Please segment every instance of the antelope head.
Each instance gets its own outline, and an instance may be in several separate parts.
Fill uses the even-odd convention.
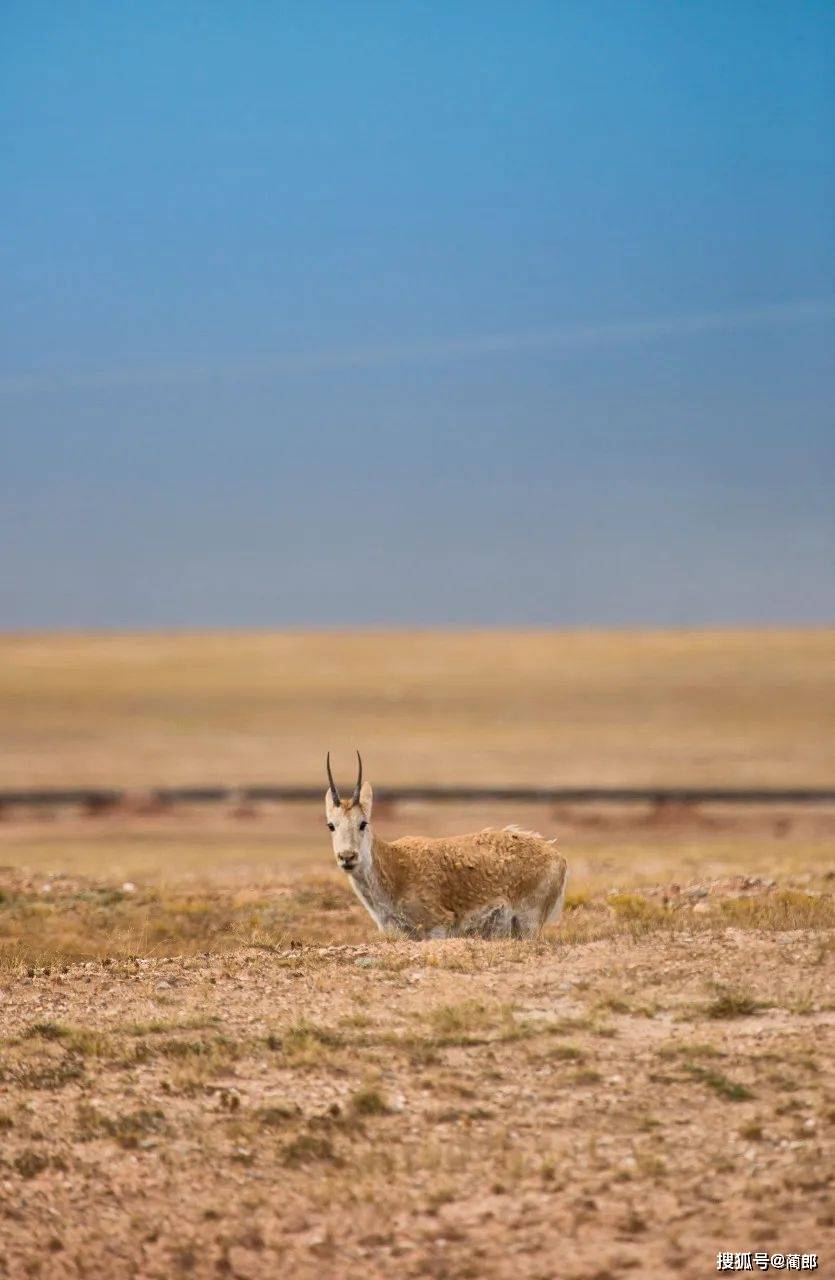
[[[332,775],[328,753],[326,765],[329,785],[325,797],[326,819],[332,838],[333,851],[339,866],[348,873],[367,870],[371,863],[372,847],[372,836],[370,824],[373,794],[371,784],[367,781],[363,783],[361,758],[358,751],[358,777],[351,797],[346,800],[341,798]]]

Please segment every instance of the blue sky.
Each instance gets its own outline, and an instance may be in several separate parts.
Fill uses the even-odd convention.
[[[835,8],[826,2],[417,4],[150,3],[4,4],[0,18],[0,218],[0,426],[2,430],[0,627],[146,627],[399,624],[692,625],[831,621],[835,613],[835,76]]]

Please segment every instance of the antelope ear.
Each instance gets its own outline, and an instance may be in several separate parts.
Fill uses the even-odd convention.
[[[334,801],[330,789],[328,789],[325,794],[325,805],[327,818],[330,821],[335,813],[339,810],[339,806]]]
[[[362,786],[360,793],[359,804],[365,818],[369,819],[371,815],[373,799],[373,790],[370,781],[365,781]]]

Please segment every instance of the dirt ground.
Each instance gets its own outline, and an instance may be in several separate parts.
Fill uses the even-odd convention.
[[[113,812],[0,807],[0,1278],[115,1280],[436,1277],[440,1280],[593,1280],[716,1275],[718,1251],[819,1254],[818,1275],[835,1275],[835,1220],[831,1197],[835,1079],[832,1048],[835,810],[376,805],[373,821],[381,836],[449,834],[515,822],[557,838],[571,870],[564,920],[538,941],[415,943],[381,938],[334,865],[321,805],[156,806],[143,788],[181,783],[322,783],[326,748],[350,784],[356,744],[373,783],[830,786],[835,765],[835,632],[785,632],[114,636],[0,637],[0,784],[6,787],[127,786],[131,796]]]
[[[833,1053],[833,815],[563,815],[561,842],[575,874],[563,924],[536,942],[418,944],[381,938],[331,864],[320,814],[269,810],[254,814],[20,817],[3,825],[0,918],[0,1276],[111,1277],[529,1277],[544,1280],[619,1280],[620,1276],[712,1275],[718,1250],[819,1253],[821,1275],[832,1274],[835,1227],[831,1196],[835,1078]],[[389,814],[391,829],[462,829],[469,815],[430,811]]]

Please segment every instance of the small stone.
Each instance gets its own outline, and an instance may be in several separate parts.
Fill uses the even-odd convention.
[[[372,957],[368,956],[361,956],[355,959],[355,965],[359,967],[368,968],[374,967],[374,961]]]
[[[131,894],[136,892],[136,886],[133,882],[127,881],[122,884],[121,888],[123,893]]]
[[[242,1280],[255,1280],[259,1275],[263,1274],[261,1261],[257,1252],[238,1245],[232,1245],[228,1251],[228,1258],[232,1274]]]

